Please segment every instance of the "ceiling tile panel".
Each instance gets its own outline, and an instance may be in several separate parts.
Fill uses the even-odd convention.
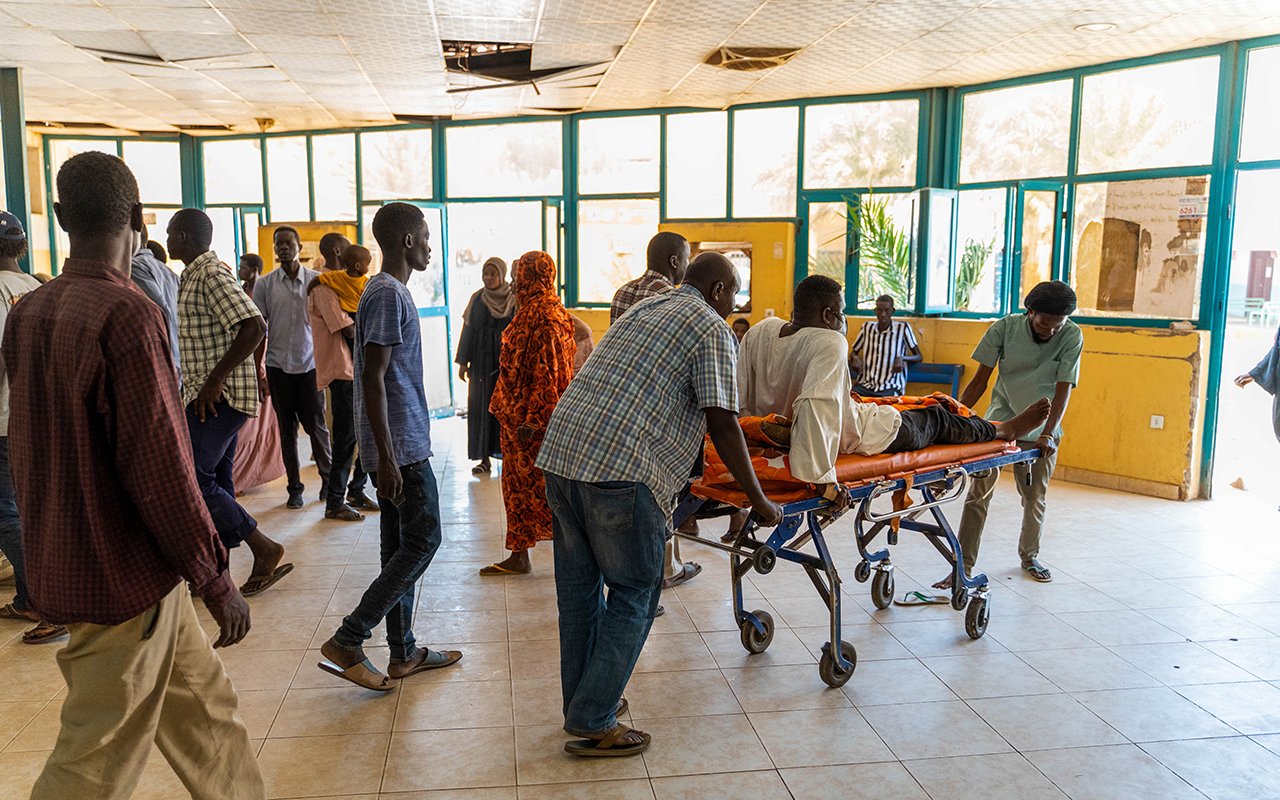
[[[636,23],[655,0],[546,0],[543,13],[543,20],[556,20]]]
[[[533,43],[536,22],[531,19],[476,17],[458,17],[438,16],[437,21],[440,38],[446,40],[488,42]]]
[[[613,45],[585,44],[545,44],[540,42],[534,45],[531,58],[531,68],[535,70],[567,67],[581,64],[604,63],[612,61],[618,51],[618,47]]]
[[[192,34],[172,32],[149,32],[142,35],[145,40],[160,57],[170,61],[181,61],[193,59],[203,59],[254,54],[254,48],[241,36],[233,34]]]
[[[536,19],[540,0],[435,0],[436,13],[441,16],[511,18]]]
[[[223,12],[240,33],[290,33],[302,35],[330,36],[338,33],[327,15],[301,11],[270,11],[243,9],[228,9]]]
[[[131,8],[115,8],[114,15],[126,23],[132,28],[139,31],[171,31],[195,34],[219,34],[234,33],[235,29],[222,14],[211,8]]]
[[[128,30],[129,26],[112,12],[98,6],[82,6],[60,5],[42,2],[43,3],[7,3],[2,7],[5,13],[33,26],[53,31],[66,30],[99,31]]]

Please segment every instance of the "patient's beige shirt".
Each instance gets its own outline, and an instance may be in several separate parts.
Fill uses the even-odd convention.
[[[894,440],[902,421],[900,413],[892,407],[852,401],[852,384],[846,361],[848,344],[843,334],[828,329],[804,328],[787,337],[780,336],[786,321],[770,317],[750,329],[741,343],[738,366],[740,413],[752,416],[779,414],[792,419],[790,471],[797,479],[814,483],[835,483],[835,461],[838,453],[879,454]]]

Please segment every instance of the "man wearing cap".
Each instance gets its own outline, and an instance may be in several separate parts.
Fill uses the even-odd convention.
[[[1047,493],[1062,434],[1061,421],[1078,378],[1083,341],[1081,329],[1067,317],[1076,310],[1076,293],[1063,281],[1048,281],[1036,285],[1024,299],[1025,314],[1010,315],[992,324],[972,354],[979,368],[960,396],[961,403],[973,408],[986,391],[993,371],[999,370],[986,417],[994,421],[1008,421],[1020,410],[1043,398],[1051,398],[1051,408],[1046,422],[1017,443],[1023,450],[1037,448],[1042,455],[1028,467],[1024,464],[1014,467],[1019,476],[1016,484],[1022,501],[1023,515],[1019,547],[1022,568],[1034,581],[1049,582],[1052,574],[1038,560]],[[990,502],[998,479],[998,469],[974,476],[964,509],[959,534],[966,574],[973,571]],[[934,587],[950,588],[950,575]]]
[[[45,623],[33,609],[26,580],[21,526],[10,465],[8,429],[9,413],[9,383],[0,358],[0,551],[12,566],[15,592],[14,601],[0,606],[0,617],[37,623],[24,633],[22,641],[33,644],[45,642],[67,635],[65,626]],[[21,221],[10,212],[0,210],[0,341],[11,309],[22,296],[40,286],[40,282],[22,271],[18,261],[27,251],[27,239]]]

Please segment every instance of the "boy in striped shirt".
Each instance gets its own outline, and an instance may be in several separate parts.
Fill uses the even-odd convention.
[[[855,382],[854,392],[863,397],[900,396],[905,390],[907,379],[907,364],[920,362],[922,358],[915,336],[909,324],[892,320],[895,310],[894,299],[887,294],[876,299],[875,308],[876,321],[864,324],[852,348],[849,359],[850,374]]]

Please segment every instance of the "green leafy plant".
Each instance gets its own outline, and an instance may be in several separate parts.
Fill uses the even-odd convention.
[[[964,244],[956,276],[955,293],[955,310],[964,311],[969,309],[974,289],[983,279],[986,266],[994,248],[994,239],[983,241],[968,239]]]
[[[846,211],[852,216],[858,251],[860,304],[883,294],[891,295],[899,304],[908,305],[912,297],[913,273],[911,265],[911,246],[909,233],[895,223],[889,211],[889,199],[866,194],[859,201],[849,200]]]

